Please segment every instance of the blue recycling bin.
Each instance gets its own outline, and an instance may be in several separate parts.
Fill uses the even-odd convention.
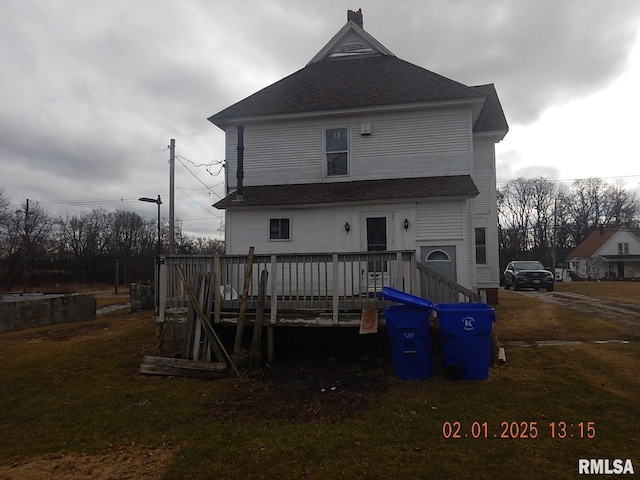
[[[395,376],[401,379],[425,379],[433,376],[433,368],[430,335],[430,314],[434,308],[434,304],[424,299],[396,290],[384,287],[381,293],[383,298],[404,304],[389,306],[383,311],[390,340]]]
[[[485,303],[454,303],[452,304],[438,304],[436,308],[438,313],[443,361],[446,377],[454,379],[482,380],[488,378],[489,374],[492,329],[495,318],[494,308]]]

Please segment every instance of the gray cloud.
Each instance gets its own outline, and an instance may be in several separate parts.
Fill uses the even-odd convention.
[[[167,141],[177,139],[178,153],[198,164],[224,158],[223,134],[205,118],[304,66],[347,21],[344,2],[289,1],[117,0],[102,2],[95,0],[4,0],[0,5],[3,28],[0,32],[2,109],[0,113],[0,186],[15,204],[29,197],[58,209],[91,208],[92,204],[76,206],[65,201],[134,199],[142,195],[168,194]],[[527,126],[551,106],[588,95],[610,84],[624,69],[639,28],[640,3],[635,0],[529,0],[515,2],[507,0],[443,0],[394,2],[371,0],[362,3],[365,29],[401,58],[466,84],[496,83],[509,123]],[[178,164],[176,184],[191,196],[178,192],[177,215],[185,219],[210,217],[210,221],[185,222],[185,229],[200,235],[216,233],[218,213],[210,205],[216,200],[201,182],[221,194],[220,177],[212,177],[201,167],[190,167],[202,182]],[[115,205],[149,216],[148,205],[104,203],[105,209]],[[505,157],[500,164],[503,172],[510,171]]]

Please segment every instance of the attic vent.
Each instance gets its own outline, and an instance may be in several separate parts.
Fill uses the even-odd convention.
[[[378,55],[381,53],[362,37],[352,32],[352,33],[346,36],[340,44],[334,47],[328,58],[332,59],[349,58],[364,56]]]

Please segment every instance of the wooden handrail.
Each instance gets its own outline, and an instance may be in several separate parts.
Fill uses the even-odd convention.
[[[425,274],[429,278],[442,285],[450,289],[458,297],[460,294],[469,299],[469,302],[481,303],[481,298],[479,294],[468,289],[460,285],[436,271],[419,262],[416,262],[416,266],[418,271]]]

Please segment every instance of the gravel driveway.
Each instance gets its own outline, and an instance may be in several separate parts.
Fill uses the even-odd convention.
[[[532,297],[545,302],[552,303],[576,310],[595,318],[630,327],[635,333],[640,335],[640,305],[600,299],[581,294],[565,292],[519,291],[515,293]]]

